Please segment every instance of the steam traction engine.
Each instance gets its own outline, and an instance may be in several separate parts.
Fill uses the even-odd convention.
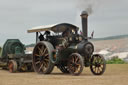
[[[89,37],[88,39],[87,23],[87,19],[88,15],[85,11],[81,14],[82,20],[82,26],[83,34],[78,34],[78,30],[79,28],[71,24],[65,23],[55,25],[46,27],[37,27],[31,30],[28,30],[28,33],[35,32],[36,32],[36,39],[37,43],[33,51],[33,65],[35,72],[42,74],[50,74],[55,66],[56,66],[64,73],[69,73],[73,75],[79,75],[82,71],[84,67],[89,67],[90,65],[90,68],[93,74],[98,75],[100,75],[104,73],[106,66],[105,60],[104,59],[102,55],[97,54],[93,54],[94,50],[94,47],[92,43],[88,41]],[[41,32],[42,30],[43,34]]]
[[[25,46],[19,41],[21,40],[15,39],[8,39],[5,43],[0,53],[1,54],[0,57],[0,67],[2,67],[4,69],[8,69],[9,71],[9,72],[13,73],[19,71],[31,71],[33,70],[32,65],[32,55],[30,54],[25,54]]]

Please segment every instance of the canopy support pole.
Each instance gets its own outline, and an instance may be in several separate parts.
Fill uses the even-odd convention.
[[[36,44],[38,41],[38,32],[36,32]]]

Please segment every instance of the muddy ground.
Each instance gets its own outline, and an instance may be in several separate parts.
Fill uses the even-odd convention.
[[[51,74],[47,75],[40,75],[34,72],[17,73],[10,73],[7,71],[1,69],[0,72],[0,85],[128,85],[128,64],[124,64],[120,65],[119,64],[115,65],[107,65],[107,67],[106,71],[103,75],[99,76],[96,76],[91,73],[89,68],[84,68],[84,69],[83,73],[79,76],[73,76],[61,73],[57,68],[54,68],[53,72]]]

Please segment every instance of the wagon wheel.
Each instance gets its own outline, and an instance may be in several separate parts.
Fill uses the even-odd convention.
[[[42,74],[48,74],[52,72],[54,65],[51,61],[50,59],[52,55],[53,56],[52,52],[54,49],[52,45],[53,44],[51,44],[48,42],[42,41],[44,42],[41,42],[37,43],[37,44],[34,49],[33,54],[33,67],[35,71],[36,72]]]
[[[8,64],[8,66],[9,72],[14,73],[17,71],[17,62],[13,60],[10,60]]]
[[[91,72],[95,75],[102,75],[104,72],[106,68],[106,64],[105,60],[103,56],[99,54],[96,54],[92,56],[90,70],[91,68]]]
[[[61,72],[65,73],[69,73],[68,67],[63,65],[59,65],[58,67],[61,71]]]
[[[84,62],[82,56],[81,55],[77,53],[75,53],[71,54],[71,55],[68,62],[68,66],[69,72],[73,75],[80,75],[80,74],[83,70],[84,66]]]

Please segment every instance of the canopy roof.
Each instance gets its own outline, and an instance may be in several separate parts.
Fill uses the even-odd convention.
[[[78,31],[79,28],[74,25],[66,23],[60,23],[62,24],[57,24],[44,26],[35,27],[30,30],[26,31],[29,33],[37,32],[46,31],[52,31],[56,33],[61,32],[63,32],[67,30],[73,30],[71,29]]]

